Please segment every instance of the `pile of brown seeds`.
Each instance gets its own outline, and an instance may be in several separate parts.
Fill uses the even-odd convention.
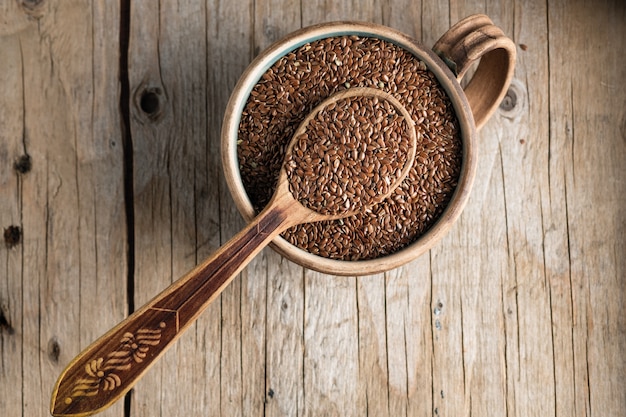
[[[444,210],[456,188],[462,163],[462,148],[458,123],[451,102],[435,77],[418,58],[399,46],[381,39],[354,36],[342,36],[322,39],[303,45],[280,59],[267,70],[253,89],[242,113],[238,139],[238,156],[242,180],[247,193],[256,210],[260,211],[271,198],[285,154],[285,148],[299,125],[310,111],[323,100],[336,92],[353,87],[375,87],[390,93],[404,105],[414,119],[418,140],[416,159],[406,179],[390,196],[367,212],[339,220],[305,224],[290,229],[281,235],[292,244],[319,256],[344,260],[360,260],[377,258],[396,252],[416,240],[434,224]]]
[[[366,96],[345,97],[324,107],[307,124],[303,132],[296,137],[292,150],[287,157],[285,166],[291,194],[303,205],[320,214],[339,215],[363,211],[381,201],[401,177],[412,147],[408,124],[388,100]]]

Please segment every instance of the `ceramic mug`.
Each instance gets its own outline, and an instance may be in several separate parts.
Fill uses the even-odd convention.
[[[434,225],[412,243],[394,253],[373,259],[352,261],[332,259],[312,254],[291,244],[281,237],[275,238],[270,245],[283,256],[307,268],[334,275],[362,275],[383,272],[410,262],[431,248],[444,236],[458,218],[467,202],[475,175],[477,161],[476,148],[476,133],[487,121],[496,109],[505,94],[513,76],[516,53],[515,45],[486,15],[472,15],[458,22],[439,39],[431,50],[426,48],[410,37],[392,28],[370,23],[352,22],[335,22],[316,25],[301,29],[276,42],[256,57],[242,75],[232,93],[226,109],[221,134],[222,162],[226,180],[236,205],[247,222],[251,221],[257,214],[245,189],[241,178],[237,153],[238,131],[242,112],[253,88],[268,69],[282,57],[307,43],[326,38],[348,35],[377,38],[390,42],[413,54],[433,73],[449,97],[459,124],[462,147],[462,160],[460,174],[456,188],[448,204]],[[475,62],[480,62],[464,89],[461,82]]]

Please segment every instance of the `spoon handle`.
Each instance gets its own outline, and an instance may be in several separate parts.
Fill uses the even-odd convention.
[[[109,406],[131,389],[140,378],[195,320],[256,254],[276,236],[290,225],[286,211],[274,205],[263,212],[252,222],[210,257],[166,289],[93,343],[77,356],[60,375],[52,395],[51,412],[54,416],[81,416],[93,414]]]

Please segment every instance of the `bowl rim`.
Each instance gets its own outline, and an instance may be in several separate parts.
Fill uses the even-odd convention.
[[[395,44],[410,52],[425,63],[428,69],[432,71],[451,101],[461,129],[462,151],[462,162],[459,180],[451,199],[437,221],[417,240],[396,252],[374,259],[350,261],[327,258],[312,254],[291,244],[279,235],[269,244],[272,248],[285,257],[307,268],[328,274],[352,276],[376,274],[390,270],[414,260],[433,247],[449,230],[459,217],[468,200],[476,172],[476,128],[469,104],[461,86],[451,71],[435,53],[404,33],[389,27],[369,22],[337,21],[318,24],[302,28],[275,42],[257,56],[248,66],[239,79],[232,92],[226,107],[221,133],[221,150],[222,166],[228,188],[236,206],[247,223],[257,215],[244,188],[238,167],[237,146],[238,132],[242,111],[254,86],[268,69],[283,56],[307,43],[324,38],[351,35],[379,38]]]

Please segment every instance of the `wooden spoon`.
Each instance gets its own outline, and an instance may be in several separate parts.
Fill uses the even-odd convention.
[[[304,206],[306,197],[295,199],[290,190],[290,177],[287,173],[287,163],[283,163],[276,190],[268,206],[246,227],[206,260],[177,281],[93,343],[75,358],[61,374],[52,393],[51,412],[53,416],[83,416],[93,414],[106,408],[125,394],[222,291],[248,262],[275,237],[286,229],[301,223],[335,219],[355,215],[354,209],[336,213],[322,214]],[[365,210],[389,196],[405,178],[415,158],[416,146],[416,133],[410,114],[396,99],[380,90],[367,88],[353,88],[338,93],[323,102],[310,113],[295,133],[287,149],[287,162],[295,144],[320,111],[336,106],[338,101],[351,97],[370,97],[387,101],[399,112],[404,120],[409,138],[408,154],[401,172],[385,190],[366,203],[359,211]],[[336,146],[341,146],[338,137]],[[392,152],[402,152],[398,148]]]

